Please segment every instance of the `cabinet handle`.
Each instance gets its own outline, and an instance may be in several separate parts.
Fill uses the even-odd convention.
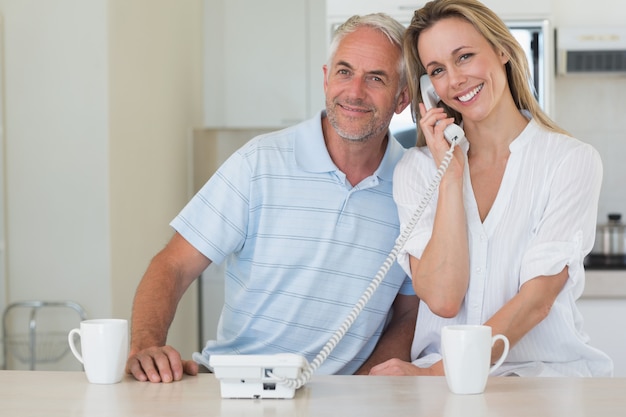
[[[399,5],[398,8],[400,10],[416,10],[420,8],[425,4],[423,3],[419,3],[421,4],[413,5]]]

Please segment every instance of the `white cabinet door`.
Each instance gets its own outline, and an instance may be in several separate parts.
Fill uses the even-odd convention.
[[[427,2],[424,0],[392,0],[388,1],[372,0],[327,0],[326,4],[328,16],[334,21],[356,14],[364,14],[376,12],[383,12],[404,22],[409,22],[412,17],[415,10],[423,6]],[[503,18],[524,18],[547,17],[552,13],[551,0],[528,0],[521,2],[517,2],[509,0],[483,0],[482,2],[493,10]]]
[[[387,0],[383,1],[379,0],[326,0],[327,15],[342,18],[346,18],[355,14],[360,14],[360,15],[378,12],[383,12],[391,16],[404,18],[407,16],[411,17],[414,11],[423,5],[426,1],[412,0]]]
[[[590,345],[602,350],[612,358],[614,362],[614,375],[617,377],[626,377],[626,325],[623,320],[626,315],[626,299],[585,298],[577,300],[577,305],[584,318],[584,331],[590,335]]]
[[[307,118],[308,92],[308,62],[309,56],[308,33],[308,9],[306,0],[206,0],[205,21],[205,124],[211,127],[277,127],[289,125]]]

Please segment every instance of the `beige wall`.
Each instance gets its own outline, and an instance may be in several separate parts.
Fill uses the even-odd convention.
[[[3,29],[4,150],[5,160],[6,285],[0,289],[0,300],[5,303],[26,299],[72,299],[84,305],[90,317],[129,317],[134,291],[151,257],[166,243],[172,233],[167,224],[188,199],[188,153],[191,130],[202,122],[201,76],[202,0],[0,0]],[[191,291],[184,300],[169,341],[188,355],[197,348],[195,293]]]
[[[156,0],[111,1],[109,6],[110,95],[109,111],[112,141],[109,146],[111,158],[110,186],[112,191],[110,212],[111,224],[111,254],[113,298],[113,312],[121,316],[128,312],[135,288],[151,257],[166,244],[172,233],[168,223],[188,200],[188,153],[192,128],[200,124],[202,117],[202,2],[198,0],[188,1]],[[192,287],[181,303],[170,336],[170,342],[180,348],[187,355],[198,348],[196,321],[196,294]]]

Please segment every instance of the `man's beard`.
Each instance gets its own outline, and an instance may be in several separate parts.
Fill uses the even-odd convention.
[[[341,120],[337,115],[336,109],[339,105],[334,101],[327,101],[327,116],[330,123],[340,137],[350,141],[359,142],[364,142],[376,135],[387,130],[387,124],[383,122],[380,118],[376,116],[377,113],[370,108],[372,116],[367,122],[363,122],[353,123],[348,117]],[[353,104],[360,109],[364,107],[362,103],[358,102]],[[344,103],[349,106],[354,103]]]

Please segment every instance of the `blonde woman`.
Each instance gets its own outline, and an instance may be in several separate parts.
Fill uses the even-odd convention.
[[[584,288],[585,274],[582,261],[593,245],[603,165],[598,154],[591,146],[569,136],[545,115],[539,107],[530,88],[528,64],[522,50],[501,19],[491,10],[475,0],[434,0],[417,10],[405,35],[404,46],[412,104],[419,127],[419,143],[428,146],[410,149],[396,167],[394,175],[394,195],[402,225],[406,224],[422,198],[449,146],[442,132],[452,122],[463,125],[467,141],[459,146],[434,198],[398,258],[398,262],[411,275],[415,292],[421,300],[412,352],[413,364],[393,359],[373,368],[372,374],[443,375],[440,351],[440,329],[447,324],[485,324],[508,337],[512,347],[506,361],[498,370],[500,374],[526,376],[608,376],[612,374],[612,362],[605,354],[587,344],[588,338],[582,328],[582,318],[574,303]],[[419,78],[426,73],[442,101],[442,107],[427,110],[422,103]],[[498,359],[504,346],[497,342],[491,356]]]

